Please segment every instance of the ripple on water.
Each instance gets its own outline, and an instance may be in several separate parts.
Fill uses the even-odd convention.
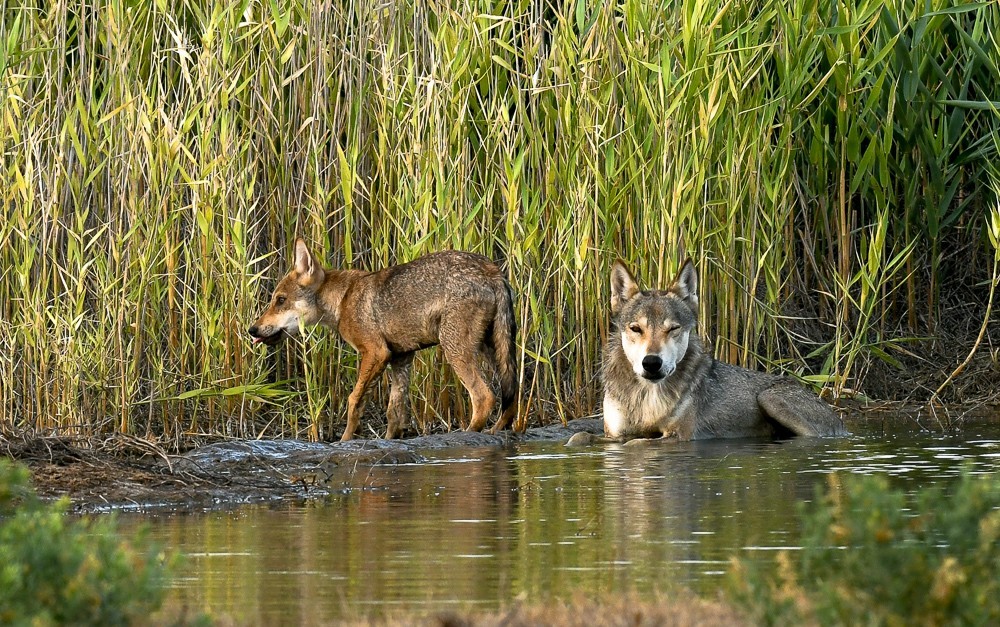
[[[769,560],[777,550],[798,550],[798,506],[811,500],[830,473],[881,475],[902,486],[946,485],[968,467],[973,473],[996,472],[1000,464],[1000,424],[962,438],[919,433],[778,442],[655,443],[644,447],[595,446],[569,451],[557,443],[538,442],[504,449],[435,450],[427,463],[368,468],[331,479],[345,489],[322,502],[243,507],[235,515],[216,512],[154,518],[122,515],[123,524],[148,523],[151,540],[188,556],[172,592],[175,602],[229,616],[237,623],[331,623],[348,614],[456,606],[494,608],[525,593],[529,599],[594,592],[650,591],[671,583],[712,595],[732,555]]]

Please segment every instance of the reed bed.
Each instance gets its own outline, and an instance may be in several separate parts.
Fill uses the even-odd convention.
[[[598,360],[608,321],[608,267],[618,256],[630,262],[646,285],[663,285],[689,254],[702,275],[702,325],[720,357],[738,364],[787,371],[836,394],[863,389],[871,360],[895,362],[907,338],[932,336],[942,323],[943,304],[958,284],[982,300],[996,250],[987,236],[991,203],[987,171],[997,152],[1000,4],[903,0],[709,0],[578,2],[511,0],[371,1],[10,0],[0,12],[0,317],[0,424],[8,427],[151,436],[178,443],[198,435],[330,437],[339,434],[355,366],[354,352],[320,330],[275,352],[251,349],[245,330],[288,265],[292,238],[302,235],[335,266],[374,269],[447,247],[477,251],[503,262],[517,296],[521,351],[538,366],[526,369],[524,414],[538,423],[591,413],[599,403]],[[426,425],[455,425],[467,409],[463,390],[430,351],[415,366],[415,412]]]

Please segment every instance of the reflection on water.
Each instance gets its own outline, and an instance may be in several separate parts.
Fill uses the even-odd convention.
[[[801,439],[782,442],[655,443],[636,447],[608,446],[569,450],[558,444],[532,444],[506,451],[482,450],[435,453],[431,464],[345,470],[331,482],[342,490],[322,502],[244,507],[233,511],[121,518],[125,524],[148,522],[154,539],[187,556],[183,576],[173,583],[176,603],[232,617],[240,623],[323,623],[343,615],[460,606],[496,607],[519,596],[533,601],[585,592],[645,591],[681,585],[709,594],[718,586],[732,554],[769,557],[774,550],[794,546],[797,536],[796,504],[813,498],[815,488],[830,471],[886,474],[898,485],[914,487],[951,480],[966,463],[976,472],[994,472],[1000,467],[1000,430],[994,425],[971,429],[958,438],[934,435],[858,436],[840,440]]]

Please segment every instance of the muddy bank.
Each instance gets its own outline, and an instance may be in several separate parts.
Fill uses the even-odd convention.
[[[566,441],[576,432],[602,433],[601,418],[571,420],[568,424],[529,428],[523,435],[507,431],[496,435],[455,431],[399,440],[355,440],[343,443],[315,443],[296,440],[243,440],[212,443],[175,456],[148,441],[128,436],[114,436],[104,440],[64,437],[20,438],[0,435],[0,454],[30,465],[38,494],[46,498],[68,497],[75,512],[96,512],[114,510],[191,510],[234,507],[247,503],[319,498],[343,489],[345,473],[363,472],[373,466],[424,462],[429,452],[446,448],[483,449],[508,447],[531,441]],[[1000,420],[1000,407],[984,404],[933,409],[926,406],[905,406],[895,402],[841,407],[847,430],[876,437],[908,431],[942,432],[961,429],[967,425]]]
[[[214,443],[174,456],[138,438],[116,437],[98,442],[56,437],[0,440],[0,453],[30,466],[37,492],[45,498],[69,497],[73,511],[81,513],[117,510],[190,510],[233,507],[246,503],[319,498],[342,488],[333,476],[343,477],[343,469],[360,470],[375,465],[425,462],[424,452],[449,448],[483,449],[507,447],[529,441],[564,441],[579,431],[602,432],[601,419],[580,419],[561,425],[530,428],[523,435],[510,432],[494,434],[457,431],[399,440],[355,440],[348,442],[316,443],[293,440],[257,440]]]

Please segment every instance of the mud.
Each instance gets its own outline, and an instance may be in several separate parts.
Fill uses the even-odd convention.
[[[84,513],[118,510],[196,510],[226,508],[254,502],[320,498],[343,488],[343,471],[362,472],[371,466],[426,462],[425,452],[449,448],[481,449],[510,447],[527,441],[565,441],[580,430],[599,434],[603,429],[600,419],[577,419],[566,424],[532,428],[521,434],[510,432],[495,434],[456,431],[401,440],[355,440],[348,442],[316,443],[293,440],[262,440],[221,442],[204,446],[173,456],[137,438],[115,438],[98,442],[52,437],[18,440],[0,439],[0,454],[26,463],[32,471],[36,492],[45,499],[68,498],[73,512]]]
[[[118,435],[101,440],[60,436],[38,437],[11,437],[0,433],[0,455],[28,464],[39,496],[49,499],[68,497],[73,512],[225,509],[247,503],[322,498],[345,488],[345,473],[364,473],[373,466],[424,462],[432,451],[450,448],[474,450],[510,447],[529,441],[568,441],[575,433],[603,434],[600,418],[584,418],[561,424],[530,428],[523,434],[507,432],[495,434],[454,431],[399,440],[370,439],[331,443],[317,443],[294,440],[231,440],[201,446],[180,454],[170,454],[155,444],[139,438]],[[958,431],[971,424],[1000,422],[1000,407],[991,403],[954,405],[947,408],[893,403],[862,404],[842,402],[841,412],[848,430],[879,436],[910,430],[938,432]]]

